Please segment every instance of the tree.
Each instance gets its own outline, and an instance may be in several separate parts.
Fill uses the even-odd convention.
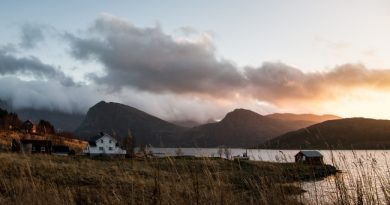
[[[37,126],[37,132],[41,134],[55,134],[55,129],[53,125],[48,121],[42,120],[40,120]]]
[[[128,130],[128,133],[126,137],[124,137],[122,142],[123,146],[126,151],[128,155],[133,156],[134,151],[134,147],[135,141],[132,135],[130,130]]]
[[[222,158],[223,152],[223,148],[224,147],[220,146],[219,145],[218,150],[217,152],[219,157]]]
[[[14,129],[20,127],[21,123],[21,122],[16,114],[11,112],[12,113],[8,113],[7,110],[1,109],[0,107],[0,129],[6,129],[6,130],[10,129]]]

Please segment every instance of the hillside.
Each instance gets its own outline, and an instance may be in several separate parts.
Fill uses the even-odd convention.
[[[18,131],[0,130],[0,150],[3,151],[7,151],[9,152],[11,148],[11,143],[13,139],[18,140],[24,139],[45,140],[50,140],[56,145],[65,145],[70,147],[68,148],[75,150],[77,154],[78,153],[81,153],[83,149],[87,146],[87,142],[86,141],[70,138],[64,137],[57,134],[28,134],[21,132]]]
[[[280,136],[265,143],[260,146],[261,148],[284,149],[327,149],[331,148],[338,149],[386,149],[390,148],[390,120],[379,120],[363,118],[348,118],[346,119],[332,120],[313,125],[309,127],[295,131],[290,132]]]
[[[127,136],[129,131],[131,131],[131,135],[134,137],[137,144],[150,144],[154,146],[166,146],[175,145],[178,140],[179,134],[186,129],[184,128],[173,124],[148,114],[135,108],[121,104],[112,102],[108,103],[101,101],[89,109],[85,118],[78,129],[75,131],[75,135],[83,139],[88,139],[88,137],[92,136],[101,131],[115,135],[120,138]]]
[[[36,132],[31,134],[23,130],[22,126],[22,122],[15,113],[10,113],[6,110],[0,109],[0,150],[5,151],[10,151],[11,145],[12,140],[30,139],[45,140],[51,140],[55,144],[62,145],[66,145],[78,152],[82,151],[86,145],[86,142],[72,138],[73,136],[69,133],[56,133],[54,127],[48,121],[40,120],[36,125]]]
[[[245,109],[236,109],[225,116],[220,122],[210,123],[190,129],[184,134],[186,135],[182,138],[187,140],[187,143],[203,147],[213,147],[221,145],[225,145],[233,147],[245,147],[260,143],[279,135],[303,127],[301,124],[283,120],[273,119]]]

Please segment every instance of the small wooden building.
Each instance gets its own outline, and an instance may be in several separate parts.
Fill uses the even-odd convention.
[[[295,162],[298,163],[311,164],[315,164],[319,165],[324,164],[323,161],[323,155],[318,151],[299,151],[295,156]]]
[[[33,140],[29,139],[27,140],[22,140],[18,141],[14,140],[13,139],[11,147],[13,152],[19,152],[27,154],[31,154],[40,153],[47,154],[51,154],[52,146],[52,142],[49,140]]]

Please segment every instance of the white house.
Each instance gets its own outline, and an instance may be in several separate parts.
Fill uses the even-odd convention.
[[[124,155],[126,154],[126,150],[121,149],[116,139],[115,139],[111,136],[105,133],[100,133],[99,135],[92,137],[91,137],[85,150],[84,151],[85,154],[94,155]]]

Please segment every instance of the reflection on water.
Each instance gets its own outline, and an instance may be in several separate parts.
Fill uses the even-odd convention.
[[[305,182],[296,184],[308,191],[305,195],[309,203],[317,204],[320,202],[345,201],[356,202],[361,199],[366,202],[379,201],[385,203],[385,192],[390,192],[390,174],[389,170],[390,150],[359,150],[355,151],[347,150],[319,150],[324,156],[324,163],[333,165],[343,172],[335,176],[330,177],[317,181]],[[229,149],[231,156],[241,155],[246,151],[251,160],[259,161],[282,162],[294,162],[294,155],[300,150],[273,150],[251,149]],[[220,156],[221,150],[214,148],[180,148],[181,155],[189,155],[207,157],[215,157]],[[178,148],[151,148],[151,151],[160,155],[169,156],[175,156],[177,152]],[[226,157],[223,153],[221,157]]]

